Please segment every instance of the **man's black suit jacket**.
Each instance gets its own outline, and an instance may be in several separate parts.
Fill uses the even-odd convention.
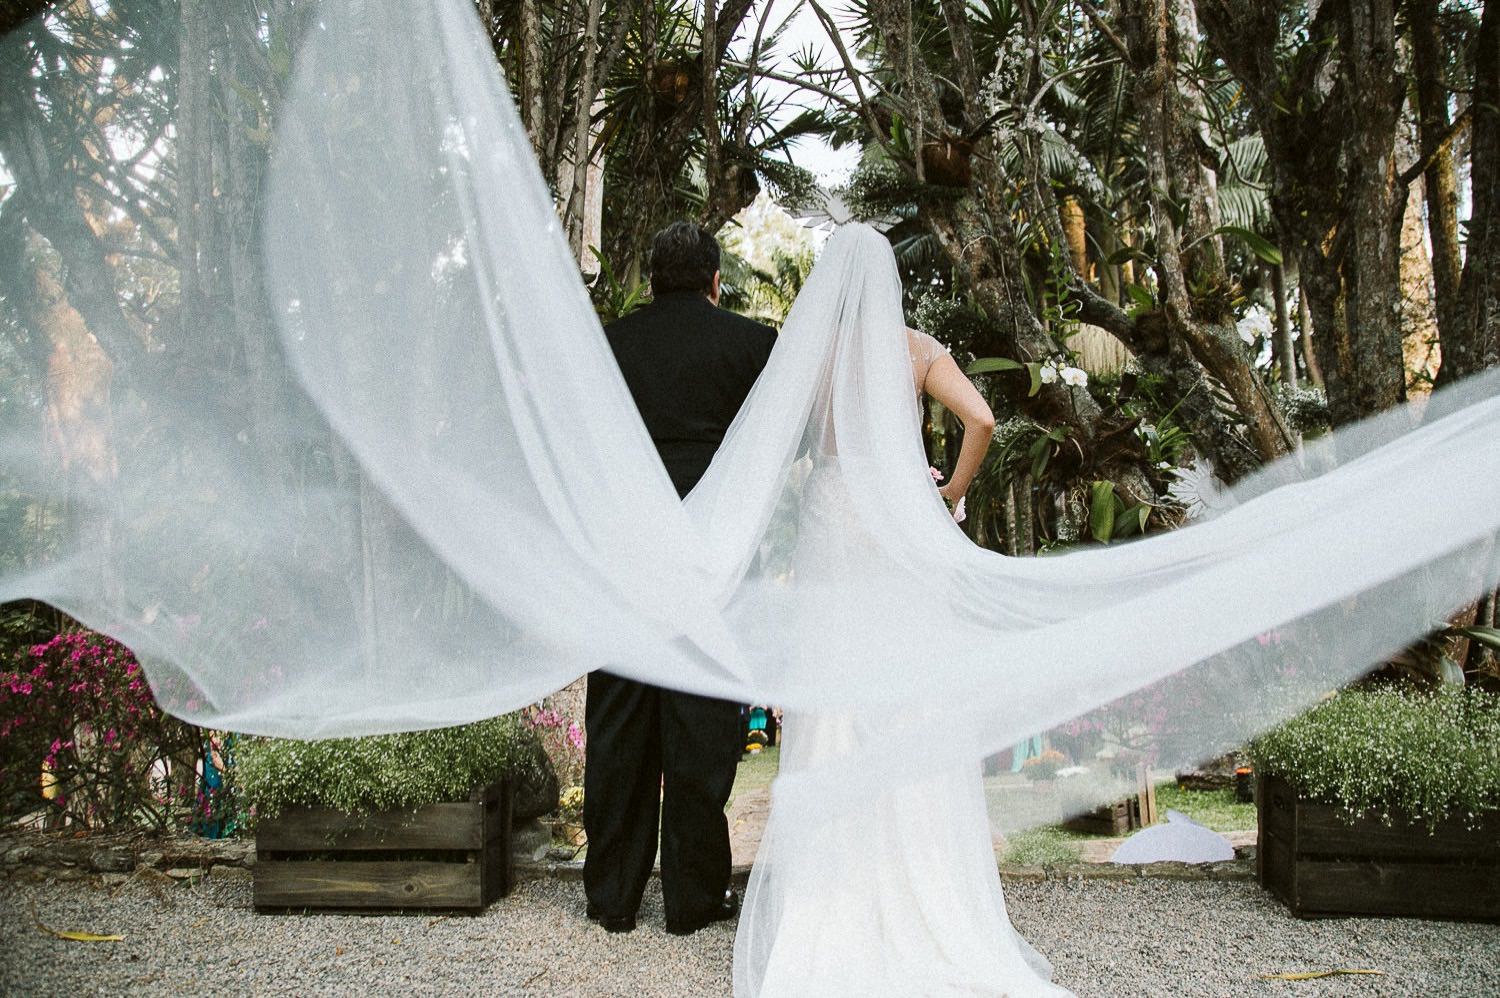
[[[777,336],[772,328],[715,306],[701,293],[668,293],[605,327],[605,332],[628,387],[679,495],[686,496],[702,477],[730,425],[768,359]]]

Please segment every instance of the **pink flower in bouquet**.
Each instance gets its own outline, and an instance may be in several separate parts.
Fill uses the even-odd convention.
[[[952,513],[955,523],[962,523],[966,518],[966,501],[965,497],[961,497],[956,506],[953,508]]]
[[[944,476],[942,472],[935,467],[929,466],[929,472],[934,482],[939,482],[943,481]]]

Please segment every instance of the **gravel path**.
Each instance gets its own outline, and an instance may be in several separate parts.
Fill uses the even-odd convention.
[[[660,893],[653,880],[636,933],[614,937],[584,921],[581,885],[575,881],[531,878],[481,916],[263,916],[253,913],[248,879],[215,875],[193,887],[138,879],[115,889],[84,881],[43,884],[0,882],[0,995],[53,996],[192,993],[429,995],[468,994],[723,996],[729,994],[732,926],[716,926],[687,938],[668,937],[661,929]],[[1057,979],[1083,997],[1132,995],[1277,996],[1491,996],[1500,994],[1500,926],[1394,920],[1297,921],[1252,883],[1139,880],[1016,882],[1006,887],[1016,927],[1054,961]],[[1323,969],[1340,966],[1383,969],[1385,977],[1345,977],[1298,983],[1256,980],[1258,973]],[[64,942],[37,928],[36,919],[53,928],[124,934],[123,943]]]

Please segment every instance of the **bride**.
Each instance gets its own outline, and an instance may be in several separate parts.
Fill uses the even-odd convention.
[[[770,818],[755,861],[736,937],[734,984],[738,998],[802,995],[1068,995],[1049,981],[1050,965],[1011,928],[1004,905],[977,760],[956,761],[913,780],[898,771],[885,783],[859,782],[861,793],[845,793],[838,808],[825,796],[797,790],[794,781],[827,766],[865,758],[891,737],[932,738],[942,732],[935,723],[927,731],[850,712],[787,714]],[[924,332],[904,330],[914,395],[933,398],[961,421],[965,433],[952,479],[939,491],[956,514],[989,446],[995,422],[987,403],[937,340]],[[874,547],[875,539],[863,535],[837,472],[837,439],[827,426],[804,485],[807,528],[799,539],[793,570],[803,581],[821,576],[833,583],[851,568],[838,554],[843,543]],[[885,238],[863,225],[845,225],[830,239],[817,267],[842,271],[852,255],[867,279],[878,273],[891,291],[899,287],[894,256]]]

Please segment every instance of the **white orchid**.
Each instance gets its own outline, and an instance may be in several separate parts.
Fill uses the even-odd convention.
[[[1241,339],[1248,345],[1253,346],[1261,338],[1269,338],[1273,330],[1273,323],[1270,314],[1260,305],[1256,304],[1251,306],[1241,318],[1236,322],[1236,329]]]
[[[1044,384],[1051,384],[1056,383],[1059,377],[1059,370],[1053,364],[1049,363],[1042,366],[1039,371],[1039,380]]]
[[[1065,385],[1076,387],[1086,387],[1088,383],[1088,374],[1080,368],[1070,366],[1061,368],[1060,377]]]

